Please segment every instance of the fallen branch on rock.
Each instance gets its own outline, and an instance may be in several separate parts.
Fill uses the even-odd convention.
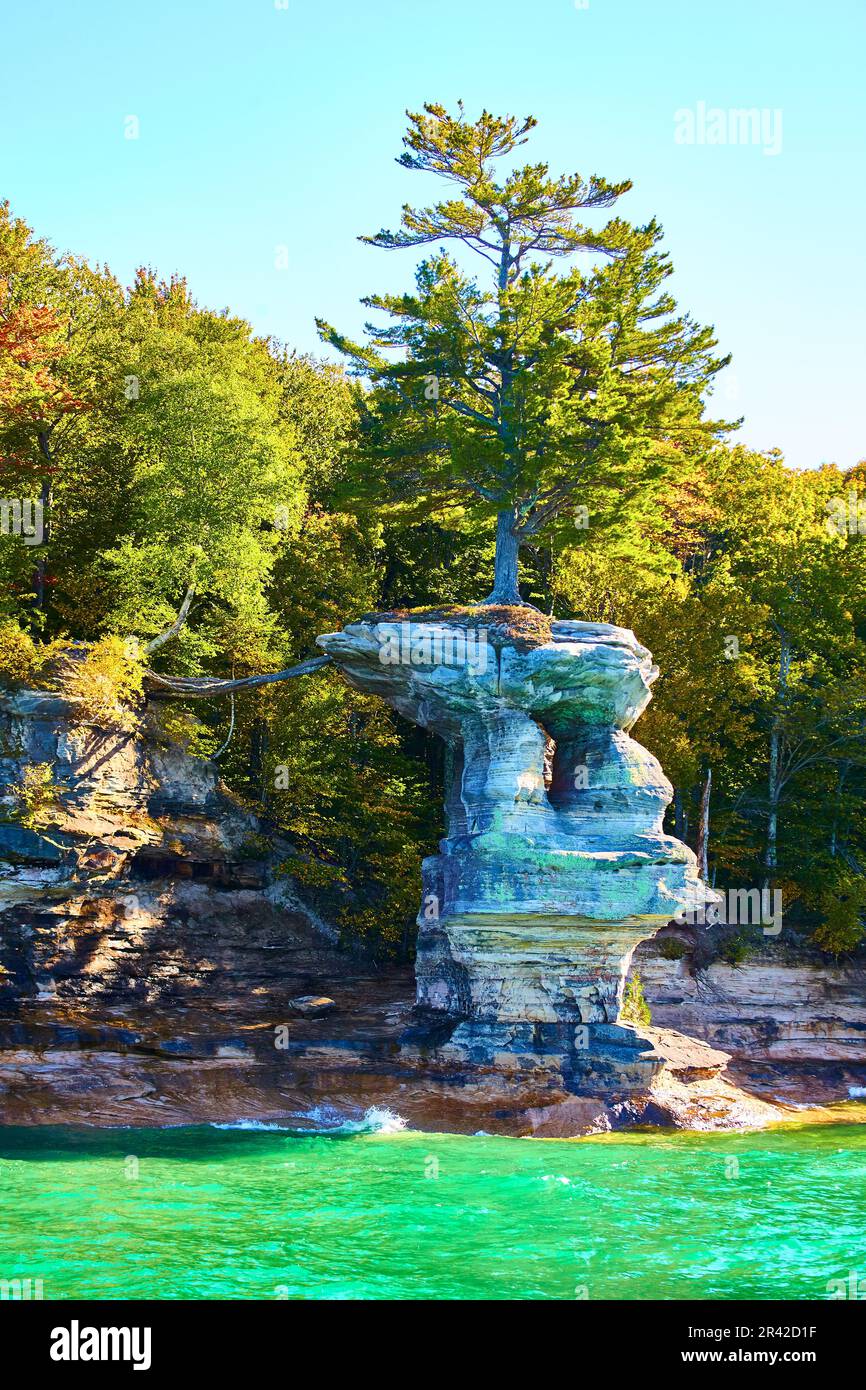
[[[238,679],[216,679],[208,677],[179,677],[162,675],[149,669],[145,670],[145,682],[180,698],[208,698],[221,696],[271,683],[279,682],[310,673],[331,663],[332,659],[328,654],[309,659],[294,666],[277,672],[256,675]]]

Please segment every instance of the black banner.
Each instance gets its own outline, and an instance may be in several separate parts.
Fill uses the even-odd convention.
[[[405,1376],[406,1333],[414,1362],[422,1355],[428,1373],[466,1372],[481,1357],[486,1378],[501,1364],[505,1375],[526,1359],[541,1379],[572,1366],[575,1380],[595,1368],[619,1376],[680,1372],[699,1383],[708,1372],[760,1367],[771,1383],[793,1369],[825,1379],[858,1363],[864,1332],[863,1311],[842,1299],[831,1302],[711,1303],[610,1302],[450,1303],[405,1302],[400,1305],[374,1302],[209,1302],[159,1301],[83,1303],[73,1302],[0,1302],[0,1328],[5,1349],[15,1348],[17,1368],[49,1376],[50,1381],[82,1383],[109,1374],[156,1375],[261,1373],[266,1364],[285,1383],[343,1367],[352,1374],[370,1375],[378,1361],[384,1374]]]

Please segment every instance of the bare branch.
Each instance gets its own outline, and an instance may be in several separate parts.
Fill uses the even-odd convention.
[[[147,669],[145,675],[148,681],[180,698],[210,698],[225,695],[271,683],[279,682],[310,673],[331,663],[332,659],[328,654],[313,658],[281,671],[236,679],[222,680],[205,677],[176,677],[166,676]]]
[[[143,648],[144,652],[149,654],[161,646],[180,631],[186,620],[195,590],[194,580],[189,586],[176,618],[169,627],[145,644]]]

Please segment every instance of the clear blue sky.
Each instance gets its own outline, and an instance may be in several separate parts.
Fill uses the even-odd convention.
[[[387,253],[360,246],[355,236],[397,223],[401,203],[435,197],[436,181],[397,168],[404,109],[432,100],[538,116],[539,126],[528,152],[559,170],[634,179],[635,189],[619,206],[632,221],[658,215],[677,269],[673,291],[700,321],[713,323],[735,361],[719,391],[723,415],[746,415],[743,438],[758,448],[780,447],[796,466],[850,465],[866,454],[862,404],[866,374],[866,254],[864,250],[866,6],[858,0],[590,0],[586,9],[570,0],[313,0],[203,0],[126,4],[113,0],[45,1],[6,8],[0,111],[0,195],[55,245],[109,264],[127,283],[138,264],[185,273],[199,302],[241,313],[256,327],[303,349],[316,348],[316,313],[353,333],[363,320],[361,294],[410,283],[414,253]],[[676,143],[674,112],[704,107],[782,110],[782,149],[772,156],[758,145]],[[139,140],[123,138],[128,115],[140,119]],[[274,265],[281,246],[287,247],[288,268]]]

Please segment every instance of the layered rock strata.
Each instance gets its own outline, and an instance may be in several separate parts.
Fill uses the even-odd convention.
[[[746,956],[736,965],[718,954],[719,945],[704,935],[671,926],[655,939],[642,943],[633,955],[632,970],[637,971],[655,1024],[699,1037],[730,1056],[730,1075],[758,1092],[799,1103],[805,1095],[812,1101],[866,1093],[866,957],[862,950],[854,957],[833,959],[788,934],[776,941],[757,938]]]
[[[283,872],[292,849],[221,787],[215,767],[157,738],[147,718],[128,734],[83,721],[71,701],[41,691],[0,695],[0,779],[7,818],[0,823],[0,1124],[156,1125],[253,1119],[302,1126],[362,1117],[366,1108],[389,1106],[418,1128],[512,1134],[573,1134],[635,1123],[661,1123],[710,1128],[763,1124],[783,1113],[724,1082],[725,1054],[664,1030],[623,1031],[630,1045],[604,1061],[601,1029],[618,1025],[461,1018],[440,1009],[415,1009],[412,971],[381,966],[338,948],[336,935]],[[844,1006],[846,1037],[866,1030],[866,1007],[857,1012],[858,977],[840,966],[811,998],[812,982],[825,980],[819,970],[794,970],[785,984],[819,1057],[822,1033]],[[738,972],[750,1028],[729,1028],[722,1041],[759,1062],[780,1013],[766,968],[750,993],[748,962]],[[676,1013],[691,986],[646,969],[647,993],[659,1000],[659,1020],[720,1040],[718,1002],[696,993],[688,1015]],[[55,800],[37,831],[21,824],[19,796],[23,771],[38,764],[52,769]],[[563,1037],[574,1039],[579,1026],[593,1030],[597,1086],[580,1085],[564,1063]],[[541,965],[527,954],[518,968],[527,979],[552,970],[551,948],[570,954],[575,943],[547,937],[540,944]],[[623,1082],[630,1057],[640,1078],[665,1063],[648,1088],[630,1090]],[[814,1067],[791,1099],[814,1098]],[[309,996],[333,1000],[333,1008],[310,1007]],[[595,922],[593,930],[615,932],[616,923]],[[728,1008],[734,1017],[736,987],[730,986]],[[569,978],[572,955],[557,970]]]
[[[656,759],[628,734],[649,700],[658,669],[631,632],[611,625],[558,621],[529,641],[477,611],[470,623],[374,617],[317,639],[353,686],[380,696],[410,721],[442,736],[449,752],[445,810],[448,830],[437,855],[424,861],[417,959],[418,1009],[454,1025],[436,1038],[442,1056],[502,1066],[543,1062],[560,1070],[570,1091],[625,1091],[645,1086],[661,1062],[650,1043],[618,1020],[624,976],[633,949],[683,907],[694,908],[707,900],[692,851],[663,831],[663,816],[673,792]]]

